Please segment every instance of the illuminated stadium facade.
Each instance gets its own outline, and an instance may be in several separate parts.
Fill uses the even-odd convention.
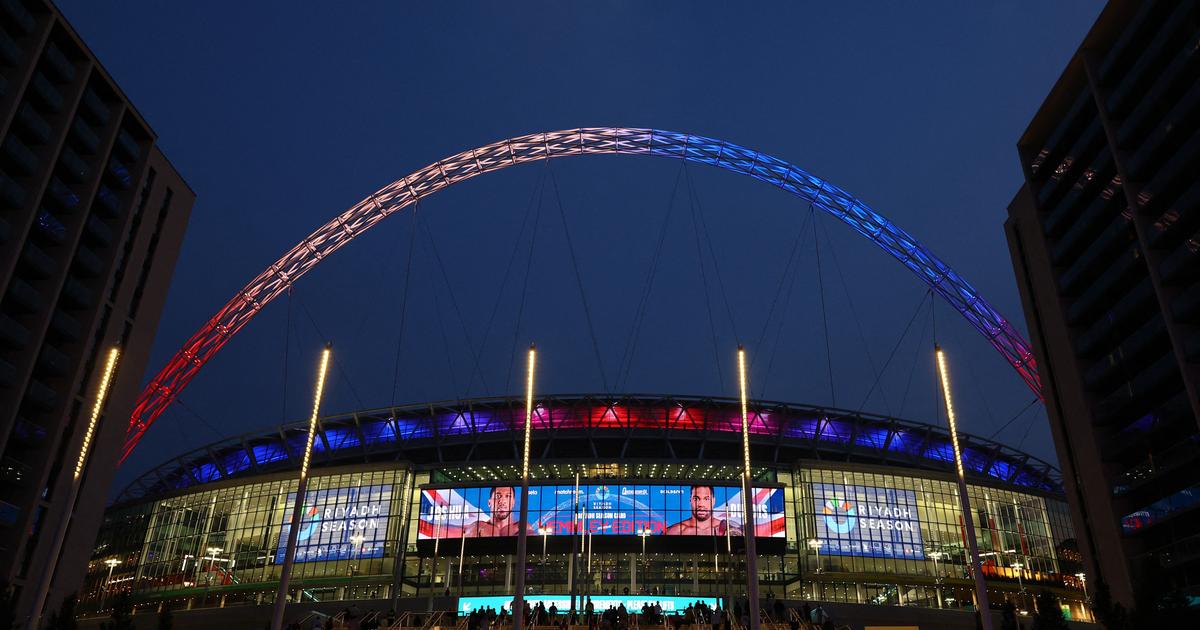
[[[533,420],[527,589],[532,595],[569,593],[665,597],[740,597],[745,591],[740,475],[741,420],[738,400],[690,397],[576,395],[539,398]],[[484,597],[511,597],[515,583],[520,477],[524,400],[492,398],[391,408],[326,417],[320,423],[292,578],[294,602],[373,599],[415,603],[450,595],[460,610]],[[967,608],[973,601],[948,433],[939,427],[881,416],[794,404],[754,401],[749,408],[760,590],[786,599],[946,608]],[[128,486],[107,513],[90,567],[83,606],[102,609],[118,592],[130,592],[138,606],[203,607],[271,603],[277,584],[308,423],[296,423],[215,443],[158,466]],[[1057,469],[1036,458],[987,440],[960,434],[980,550],[992,603],[1010,600],[1027,609],[1035,593],[1049,588],[1076,619],[1084,615],[1079,560]]]

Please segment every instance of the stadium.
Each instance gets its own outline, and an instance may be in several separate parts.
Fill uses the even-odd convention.
[[[1037,458],[983,438],[959,434],[972,509],[966,517],[959,510],[953,452],[947,429],[931,424],[844,410],[769,401],[749,402],[755,534],[761,594],[779,599],[965,610],[973,607],[973,583],[967,569],[964,518],[972,518],[993,607],[1008,601],[1028,611],[1036,594],[1049,589],[1072,619],[1086,618],[1086,586],[1057,469]],[[573,592],[601,601],[659,601],[666,611],[704,597],[726,602],[745,595],[744,517],[739,481],[742,454],[741,409],[737,399],[666,396],[563,395],[539,397],[533,411],[526,586],[530,601],[566,601]],[[470,610],[511,600],[515,582],[524,399],[507,397],[432,403],[333,415],[320,419],[291,582],[290,601],[308,603],[377,600],[375,608]],[[118,594],[128,594],[138,610],[270,605],[277,588],[308,424],[303,421],[224,440],[161,463],[127,486],[106,513],[82,597],[83,610],[104,611]]]

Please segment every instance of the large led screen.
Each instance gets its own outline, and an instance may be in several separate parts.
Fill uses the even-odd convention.
[[[317,490],[307,492],[300,520],[295,558],[295,562],[323,561],[383,557],[386,538],[391,491],[390,484]],[[284,563],[287,540],[290,530],[289,520],[296,493],[288,493],[283,524],[280,529],[275,557],[275,563]]]
[[[666,615],[682,615],[688,606],[701,602],[714,609],[718,606],[719,600],[715,597],[703,597],[607,595],[594,595],[589,597],[577,596],[576,605],[581,610],[585,607],[587,599],[591,600],[595,611],[599,614],[611,607],[617,608],[623,604],[630,613],[639,612],[643,604],[658,604]],[[498,612],[502,607],[511,613],[513,597],[509,596],[473,596],[459,598],[459,613],[465,615],[475,610],[490,608]],[[553,604],[562,615],[570,610],[571,598],[569,594],[555,595],[543,595],[531,594],[525,596],[525,601],[535,608],[541,602],[548,610]]]
[[[911,490],[819,483],[813,485],[813,491],[817,540],[821,541],[820,552],[835,555],[863,556],[891,558],[924,559],[924,552],[915,493]]]
[[[575,485],[545,485],[529,487],[528,534],[569,535],[586,531],[594,535],[742,536],[744,521],[741,488],[703,485],[628,485],[614,484],[579,485],[577,498]],[[419,539],[518,536],[520,517],[520,486],[496,486],[422,490]],[[755,535],[761,537],[785,537],[783,490],[778,488],[754,488]]]

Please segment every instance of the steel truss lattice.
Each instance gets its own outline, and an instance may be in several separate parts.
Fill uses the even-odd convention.
[[[833,215],[889,253],[959,312],[1010,364],[1040,399],[1042,395],[1036,364],[1028,343],[967,281],[906,232],[845,191],[783,160],[727,142],[686,133],[634,128],[583,128],[525,135],[465,151],[422,168],[368,196],[309,235],[251,281],[193,335],[142,391],[132,415],[120,461],[128,457],[142,436],[204,366],[254,316],[315,265],[388,216],[452,184],[518,164],[568,156],[598,154],[625,154],[670,157],[723,168],[776,186]]]

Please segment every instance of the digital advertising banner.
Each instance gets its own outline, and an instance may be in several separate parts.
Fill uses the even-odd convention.
[[[384,553],[392,488],[390,484],[317,490],[307,492],[299,526],[295,562],[326,561],[382,557]],[[289,492],[282,524],[279,533],[275,558],[277,565],[284,562],[290,526],[287,522],[291,515],[291,510],[296,494]],[[363,539],[357,545],[352,537]]]
[[[528,534],[558,536],[586,532],[597,535],[708,536],[742,536],[745,524],[741,489],[736,487],[701,485],[627,485],[615,483],[579,485],[578,496],[574,485],[543,485],[529,487]],[[515,536],[519,534],[520,510],[520,485],[422,490],[419,539],[431,539]],[[754,488],[755,536],[781,538],[785,536],[784,500],[782,488]]]
[[[660,605],[665,615],[682,615],[688,606],[701,602],[714,609],[718,606],[718,598],[712,597],[639,596],[594,595],[590,597],[596,615],[601,614],[610,607],[618,608],[623,604],[630,613],[639,613],[643,604]],[[475,610],[490,608],[498,612],[502,607],[511,613],[513,597],[508,596],[480,596],[476,597],[460,597],[458,608],[460,614],[468,614]],[[531,607],[536,607],[540,601],[548,610],[553,604],[562,615],[570,611],[570,594],[561,595],[526,595],[525,600]],[[587,599],[577,595],[577,609],[581,611],[585,608]]]
[[[925,559],[915,493],[911,490],[878,488],[865,486],[816,483],[813,488],[817,540],[823,541],[819,551],[824,554],[888,558]]]

